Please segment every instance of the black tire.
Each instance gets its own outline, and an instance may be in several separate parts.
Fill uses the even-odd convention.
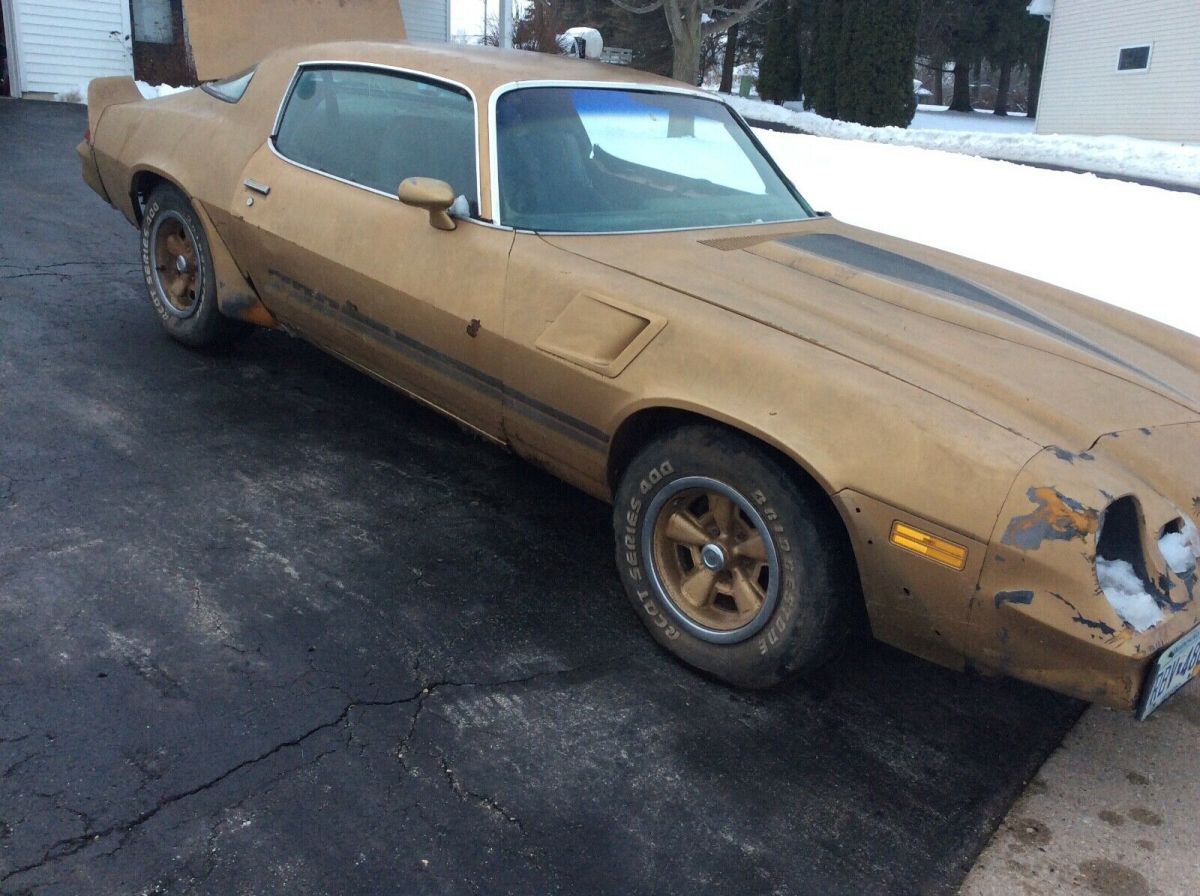
[[[144,277],[151,302],[164,327],[171,336],[182,343],[196,347],[218,346],[228,344],[249,329],[249,324],[223,316],[218,308],[215,270],[204,228],[186,196],[173,185],[163,183],[153,189],[144,207],[141,229],[141,258]],[[179,241],[173,243],[176,252],[166,245],[173,239]],[[171,291],[178,287],[178,295]]]
[[[683,662],[739,687],[763,688],[817,668],[837,653],[861,617],[861,590],[843,525],[823,494],[798,479],[787,463],[745,436],[716,426],[690,425],[673,431],[643,448],[625,469],[614,499],[614,521],[620,577],[635,610],[656,640]],[[707,604],[688,606],[683,595],[701,593],[711,577],[711,597]],[[701,533],[711,544],[695,545]],[[673,539],[682,530],[686,545]],[[755,610],[754,596],[763,598]]]

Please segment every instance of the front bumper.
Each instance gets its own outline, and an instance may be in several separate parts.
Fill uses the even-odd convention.
[[[1094,702],[1131,710],[1140,706],[1154,659],[1200,623],[1196,572],[1181,577],[1169,569],[1156,544],[1163,528],[1184,515],[1200,522],[1200,422],[1109,434],[1100,440],[1091,453],[1077,454],[1050,448],[1036,455],[1019,475],[999,517],[969,613],[970,647],[965,651],[979,666]],[[1094,564],[1108,509],[1128,495],[1137,509],[1137,536],[1128,549],[1140,553],[1148,591],[1163,610],[1162,621],[1141,633],[1121,617],[1099,586]]]

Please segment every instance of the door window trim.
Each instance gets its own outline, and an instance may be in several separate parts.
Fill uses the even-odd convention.
[[[476,204],[481,202],[479,106],[475,94],[466,84],[449,79],[433,76],[417,70],[383,64],[336,60],[311,60],[298,63],[279,105],[267,144],[274,155],[288,164],[350,186],[399,202],[397,193],[385,191],[311,167],[288,157],[278,150],[275,143],[286,107],[303,73],[309,69],[334,69],[384,72],[389,74],[410,76],[414,80],[437,86],[447,85],[468,98],[472,105]],[[482,219],[473,217],[467,220],[480,223],[488,223]]]

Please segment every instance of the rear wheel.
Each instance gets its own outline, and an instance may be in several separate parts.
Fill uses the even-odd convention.
[[[685,662],[738,686],[764,687],[816,667],[829,658],[850,633],[859,599],[857,579],[841,522],[822,496],[800,485],[786,463],[743,435],[717,427],[696,425],[678,429],[645,447],[630,463],[618,487],[614,507],[618,565],[625,588],[639,616],[659,643]]]
[[[150,299],[164,327],[178,341],[194,346],[207,346],[227,343],[246,330],[246,325],[221,315],[218,306],[213,262],[203,226],[185,195],[172,185],[160,184],[151,193],[144,208],[141,230],[141,251],[143,272]]]

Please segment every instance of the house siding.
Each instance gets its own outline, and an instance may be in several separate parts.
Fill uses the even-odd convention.
[[[1051,21],[1036,129],[1039,134],[1057,133],[1099,135],[1115,134],[1170,141],[1200,143],[1200,0],[1157,0],[1148,3],[1125,0],[1057,0]],[[1152,44],[1149,70],[1117,72],[1119,48],[1143,44]]]
[[[448,42],[450,33],[449,0],[400,0],[407,38],[412,40]]]
[[[14,29],[17,43],[20,85],[23,94],[58,94],[78,90],[93,78],[114,75],[129,75],[133,72],[130,48],[128,0],[13,0]]]

